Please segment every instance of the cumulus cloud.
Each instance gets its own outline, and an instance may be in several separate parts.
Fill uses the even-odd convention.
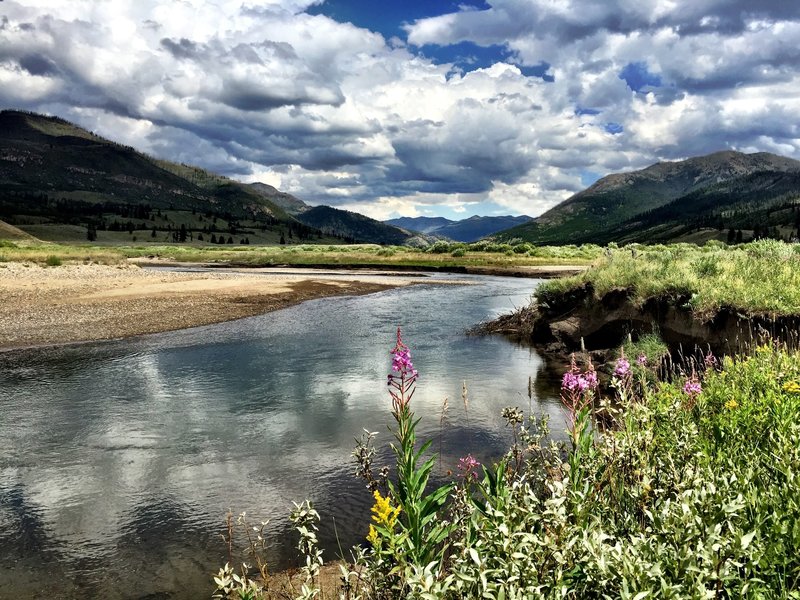
[[[165,158],[195,164],[248,181],[262,180],[313,203],[329,203],[379,217],[482,211],[538,214],[586,185],[587,173],[601,174],[728,148],[772,151],[800,158],[800,132],[794,118],[800,107],[800,4],[781,0],[649,0],[487,0],[485,8],[466,7],[405,25],[406,39],[392,38],[306,10],[323,0],[270,0],[248,3],[214,3],[203,0],[144,0],[130,4],[87,0],[4,0],[0,6],[0,105],[56,113],[111,138]],[[430,50],[463,44],[501,49],[494,64],[449,63]]]

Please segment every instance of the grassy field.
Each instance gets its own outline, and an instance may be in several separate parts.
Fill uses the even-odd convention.
[[[155,244],[122,245],[77,243],[69,244],[12,242],[0,240],[0,261],[26,261],[44,264],[48,257],[56,256],[63,262],[96,262],[106,264],[120,263],[128,259],[161,259],[179,262],[225,264],[248,266],[307,265],[368,265],[378,267],[478,267],[509,268],[548,265],[586,265],[600,254],[597,247],[559,247],[516,250],[505,245],[465,244],[438,245],[426,251],[403,247],[387,247],[369,244],[355,245],[289,245],[255,246],[251,245]]]
[[[552,281],[539,288],[536,293],[537,299],[552,304],[572,290],[590,283],[599,299],[614,288],[628,290],[633,302],[639,306],[652,297],[667,297],[680,298],[692,308],[699,317],[712,314],[724,307],[740,310],[747,313],[775,316],[800,314],[800,245],[770,240],[762,240],[730,248],[714,241],[701,247],[687,244],[678,244],[666,246],[629,246],[622,249],[609,249],[591,268],[577,276]]]

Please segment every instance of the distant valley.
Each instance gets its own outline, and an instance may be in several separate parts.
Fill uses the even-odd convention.
[[[529,222],[532,217],[524,216],[474,216],[463,220],[455,221],[439,217],[407,217],[388,220],[384,222],[408,230],[461,242],[474,242],[501,231]]]

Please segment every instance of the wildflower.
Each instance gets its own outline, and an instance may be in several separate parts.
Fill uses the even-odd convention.
[[[622,357],[617,360],[614,371],[614,376],[621,378],[627,377],[630,373],[630,364],[628,360]]]
[[[394,389],[390,391],[393,403],[393,411],[396,415],[407,407],[413,393],[413,386],[418,377],[418,372],[413,366],[410,349],[403,343],[401,335],[401,328],[398,327],[396,344],[392,351],[392,370],[387,377],[387,385]]]
[[[581,393],[597,387],[597,376],[591,364],[586,372],[581,373],[575,362],[574,355],[572,358],[570,370],[565,373],[562,379],[562,390],[566,392],[572,393],[576,392]]]
[[[385,527],[390,530],[394,528],[401,507],[392,507],[390,496],[383,497],[377,489],[372,493],[375,499],[375,503],[371,510],[372,514],[372,520],[380,526]]]
[[[718,365],[718,360],[710,350],[704,357],[704,361],[706,368],[714,368]]]
[[[793,381],[786,382],[783,386],[783,391],[789,393],[795,394],[800,393],[800,385],[797,381],[791,380]]]
[[[738,402],[734,399],[730,399],[724,405],[726,409],[731,410],[737,407],[738,406]]]
[[[468,455],[459,459],[457,468],[462,474],[465,480],[477,479],[477,468],[480,467],[480,463],[469,453]]]
[[[683,387],[683,392],[691,398],[698,396],[702,391],[702,387],[700,382],[694,373],[689,379],[687,379]]]
[[[643,354],[640,354],[637,358],[636,363],[637,365],[642,366],[647,366],[648,362],[647,356]]]
[[[371,523],[370,525],[368,534],[366,538],[374,547],[378,544],[379,538],[377,530]]]

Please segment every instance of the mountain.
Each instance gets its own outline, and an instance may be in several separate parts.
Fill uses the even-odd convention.
[[[324,233],[344,237],[347,241],[358,242],[367,242],[391,245],[402,245],[414,236],[410,233],[401,229],[350,211],[324,206],[316,206],[298,214],[297,219],[308,226],[319,229]]]
[[[529,223],[500,232],[496,237],[500,239],[521,239],[535,243],[596,243],[640,241],[649,242],[691,239],[692,233],[705,228],[747,230],[757,234],[766,227],[779,229],[784,234],[795,225],[793,214],[800,195],[800,161],[768,153],[745,154],[731,151],[723,151],[701,157],[691,158],[683,161],[658,163],[639,171],[609,175],[546,212]]]
[[[393,225],[412,231],[463,242],[473,242],[498,232],[530,221],[532,217],[524,216],[506,216],[488,217],[474,216],[458,221],[454,221],[439,217],[434,218],[426,217],[403,217],[386,221],[385,223]]]
[[[258,182],[249,184],[250,189],[254,191],[265,199],[281,208],[291,215],[295,215],[311,207],[304,202],[291,194],[283,192],[272,186]]]
[[[532,217],[524,216],[511,216],[474,216],[445,226],[435,230],[432,234],[449,238],[456,241],[473,242],[511,227],[529,222]]]
[[[438,229],[455,222],[443,217],[401,217],[384,221],[384,223],[412,231],[428,234],[432,234]]]
[[[32,236],[23,231],[18,228],[8,224],[1,220],[0,221],[0,240],[21,241],[39,241]]]
[[[408,233],[357,214],[328,207],[311,208],[300,199],[262,183],[244,184],[193,166],[155,159],[128,147],[100,137],[60,118],[19,111],[0,111],[0,219],[50,239],[85,240],[91,231],[114,232],[100,235],[107,240],[127,238],[112,235],[145,231],[144,238],[152,241],[217,240],[232,243],[253,239],[255,243],[276,243],[287,234],[292,243],[301,241],[331,243],[333,239],[321,239],[321,229],[332,237],[366,242],[400,244],[413,236]]]
[[[156,160],[133,149],[107,140],[59,118],[15,111],[1,111],[0,116],[0,190],[2,194],[1,215],[22,211],[42,216],[53,216],[60,212],[82,215],[95,213],[98,205],[148,205],[152,209],[190,210],[213,213],[228,213],[232,218],[274,221],[288,221],[286,211],[245,185],[195,167]]]

